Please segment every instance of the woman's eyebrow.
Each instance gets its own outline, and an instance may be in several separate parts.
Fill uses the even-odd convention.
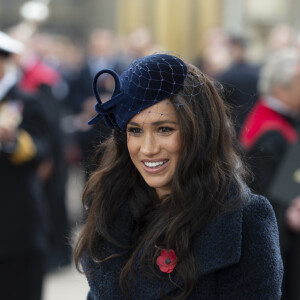
[[[177,122],[173,121],[165,120],[161,120],[163,121],[157,121],[150,124],[155,125],[171,124],[179,124]]]
[[[128,122],[128,125],[136,126],[140,126],[140,124],[135,122]]]
[[[155,125],[155,126],[159,125],[170,124],[178,124],[178,122],[166,120],[164,120],[160,121],[152,122],[151,125]],[[138,123],[134,122],[128,122],[128,125],[137,126],[142,126]]]

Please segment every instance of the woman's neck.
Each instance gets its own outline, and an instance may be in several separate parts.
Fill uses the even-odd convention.
[[[169,186],[167,187],[157,188],[155,189],[158,197],[160,199],[166,198],[164,196],[168,195],[168,193],[169,195],[171,191],[171,187]]]

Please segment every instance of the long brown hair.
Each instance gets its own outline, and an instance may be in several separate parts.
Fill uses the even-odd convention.
[[[75,262],[78,269],[80,257],[86,249],[93,259],[100,262],[114,257],[104,257],[99,248],[106,241],[122,247],[122,243],[118,242],[109,229],[114,217],[124,202],[128,202],[132,214],[136,223],[136,227],[133,233],[132,243],[127,249],[130,257],[120,273],[120,287],[126,294],[129,274],[134,275],[135,270],[134,266],[139,253],[143,249],[140,261],[144,271],[147,264],[154,271],[154,263],[159,251],[154,245],[159,245],[169,249],[174,249],[178,257],[177,272],[185,282],[181,295],[171,298],[164,296],[165,299],[186,299],[197,284],[199,268],[192,252],[191,246],[192,238],[204,228],[213,218],[241,202],[243,191],[242,178],[244,174],[243,165],[235,148],[235,136],[233,128],[228,117],[228,113],[215,84],[192,65],[188,65],[188,73],[183,93],[178,93],[171,98],[172,103],[177,109],[183,148],[172,182],[171,193],[167,195],[165,201],[159,201],[154,190],[147,185],[132,163],[127,150],[126,134],[116,130],[110,138],[100,146],[98,151],[102,157],[98,168],[91,176],[87,183],[83,197],[83,204],[89,207],[86,223],[80,235],[74,251]],[[187,100],[182,94],[190,95],[189,89],[195,81],[200,80],[197,85],[199,90],[192,99]],[[228,196],[233,190],[236,196],[229,203]]]

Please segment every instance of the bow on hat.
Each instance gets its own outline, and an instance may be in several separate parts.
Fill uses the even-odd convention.
[[[184,62],[180,59],[174,56],[166,54],[155,54],[135,60],[119,77],[113,70],[105,69],[97,73],[93,81],[93,91],[97,100],[95,107],[97,114],[88,124],[96,124],[102,117],[109,128],[118,128],[122,131],[126,131],[126,126],[129,120],[135,115],[145,109],[173,95],[183,84],[187,74],[187,68]],[[111,99],[103,103],[99,95],[97,85],[98,78],[105,73],[110,74],[114,78],[115,86]]]

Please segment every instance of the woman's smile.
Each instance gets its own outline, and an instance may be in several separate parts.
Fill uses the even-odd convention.
[[[146,172],[153,173],[158,173],[165,169],[168,165],[168,159],[164,159],[166,160],[143,160],[142,163],[144,168]]]

